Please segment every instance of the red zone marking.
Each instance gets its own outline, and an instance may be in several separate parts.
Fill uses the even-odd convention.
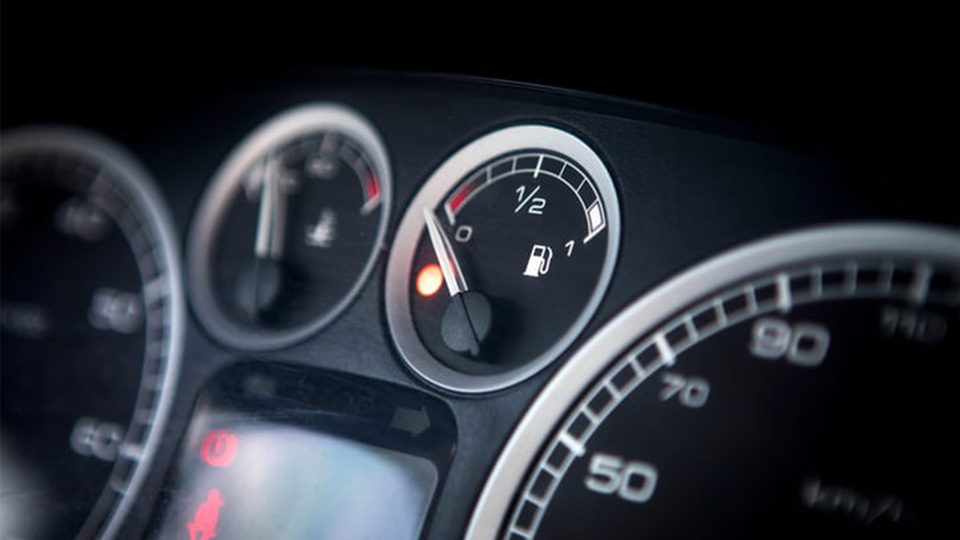
[[[452,214],[456,213],[458,209],[469,196],[471,194],[476,190],[478,184],[466,184],[456,192],[450,199],[448,206]]]
[[[379,184],[376,176],[371,174],[367,176],[364,186],[365,188],[365,193],[367,201],[379,198],[380,190]]]

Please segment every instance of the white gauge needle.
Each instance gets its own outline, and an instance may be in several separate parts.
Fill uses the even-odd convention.
[[[255,254],[256,258],[278,260],[282,257],[284,233],[286,218],[286,198],[280,193],[280,173],[279,161],[272,157],[266,157],[262,166],[260,182],[260,203],[255,244]]]
[[[424,206],[423,211],[426,227],[432,246],[437,258],[451,297],[469,291],[460,266],[451,245],[434,213]]]

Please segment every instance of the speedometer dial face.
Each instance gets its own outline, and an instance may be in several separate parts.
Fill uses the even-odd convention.
[[[346,308],[359,291],[373,267],[386,230],[391,197],[391,178],[386,149],[375,128],[354,110],[335,104],[310,104],[293,108],[267,121],[244,140],[227,159],[203,197],[192,229],[189,248],[191,298],[202,322],[215,338],[235,348],[261,350],[287,346],[327,326]]]
[[[2,510],[0,534],[3,538],[44,539],[111,537],[140,485],[163,427],[179,361],[183,320],[178,251],[170,219],[146,173],[124,151],[89,133],[56,129],[36,129],[5,134],[0,149],[0,238],[2,245],[2,310],[0,314],[0,390],[2,426]]]
[[[410,367],[427,381],[442,387],[467,393],[500,389],[532,375],[562,353],[579,334],[597,307],[612,274],[619,241],[619,216],[616,196],[609,173],[598,156],[581,139],[554,127],[530,125],[503,129],[480,138],[455,153],[430,178],[410,206],[400,226],[388,266],[387,313],[395,342]]]
[[[957,383],[960,372],[960,236],[956,232],[903,226],[873,225],[829,228],[782,237],[737,250],[686,273],[634,304],[591,340],[551,382],[516,431],[493,473],[471,523],[468,539],[594,538],[879,537],[913,538],[957,535],[956,509],[960,503]]]

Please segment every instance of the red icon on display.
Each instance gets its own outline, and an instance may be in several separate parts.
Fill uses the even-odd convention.
[[[230,465],[236,456],[238,449],[238,439],[236,435],[225,430],[216,430],[208,433],[204,439],[200,449],[200,456],[201,460],[209,465],[216,467],[225,467]]]
[[[220,508],[224,505],[219,490],[215,489],[211,489],[208,493],[206,499],[198,508],[194,515],[193,520],[187,526],[190,540],[209,540],[215,537]]]

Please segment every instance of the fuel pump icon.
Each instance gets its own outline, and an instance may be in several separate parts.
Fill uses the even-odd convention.
[[[523,275],[531,277],[539,277],[548,274],[553,254],[551,247],[537,244],[534,244],[527,262]]]

